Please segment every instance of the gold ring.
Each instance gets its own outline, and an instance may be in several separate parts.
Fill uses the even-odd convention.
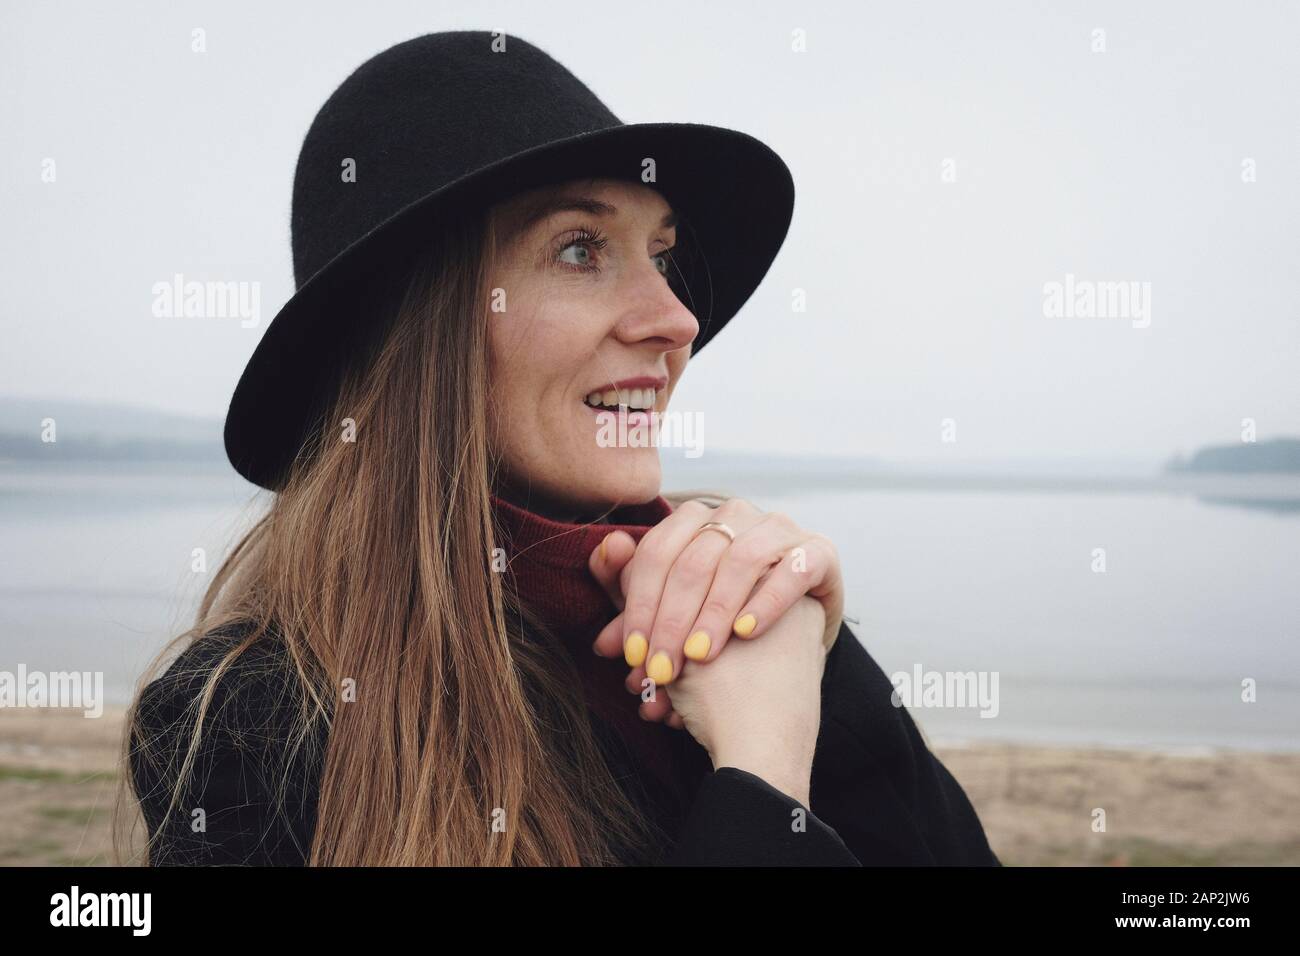
[[[700,527],[694,535],[697,536],[704,531],[711,530],[717,531],[727,536],[730,541],[734,542],[736,536],[734,530],[724,523],[720,522],[709,522]]]

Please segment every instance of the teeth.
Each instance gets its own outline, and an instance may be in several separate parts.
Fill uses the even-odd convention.
[[[644,410],[653,409],[656,397],[656,390],[652,388],[640,388],[636,389],[623,389],[621,397],[621,403],[631,408]],[[588,405],[595,407],[618,408],[620,403],[620,391],[611,389],[602,392],[598,391],[590,393],[585,400]]]

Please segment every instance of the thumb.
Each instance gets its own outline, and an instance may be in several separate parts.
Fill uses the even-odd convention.
[[[589,568],[593,576],[602,587],[618,610],[622,611],[625,603],[621,578],[622,572],[633,556],[637,545],[634,540],[626,531],[615,531],[608,535],[589,557]]]

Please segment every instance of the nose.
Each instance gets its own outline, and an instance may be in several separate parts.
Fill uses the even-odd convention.
[[[663,351],[670,351],[689,346],[699,333],[699,324],[694,314],[682,303],[664,276],[648,259],[645,264],[620,292],[627,307],[614,328],[614,334],[620,341],[630,344],[653,342]]]

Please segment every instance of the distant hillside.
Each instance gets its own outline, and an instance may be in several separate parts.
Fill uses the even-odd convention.
[[[225,461],[221,421],[117,404],[0,397],[0,459],[19,460],[103,461]],[[42,441],[44,420],[54,419],[56,442]]]
[[[192,443],[142,440],[108,441],[58,437],[57,442],[43,442],[37,437],[0,433],[0,460],[45,461],[174,461],[225,462],[225,454],[222,445],[211,443]]]
[[[1198,451],[1189,459],[1176,458],[1165,467],[1169,473],[1300,473],[1300,439],[1283,438],[1262,442],[1207,447]]]

